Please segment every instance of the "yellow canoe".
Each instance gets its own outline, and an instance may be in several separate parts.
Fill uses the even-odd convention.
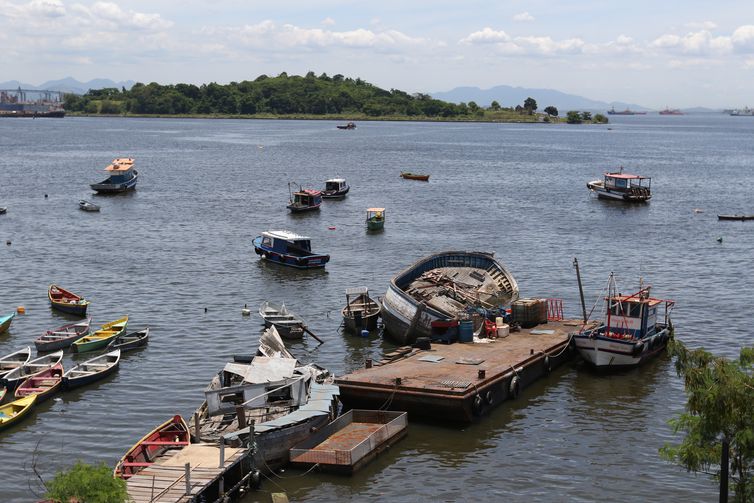
[[[71,346],[73,351],[79,353],[100,349],[105,347],[114,339],[125,332],[128,321],[128,316],[109,323],[104,324],[101,328],[93,333],[75,341]]]
[[[21,420],[22,417],[29,413],[37,399],[37,395],[32,395],[17,400],[4,405],[0,406],[0,430],[1,430]]]

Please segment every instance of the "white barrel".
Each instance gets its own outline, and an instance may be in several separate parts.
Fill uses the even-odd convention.
[[[496,327],[501,327],[504,325],[504,321],[503,317],[496,317]]]
[[[497,326],[497,337],[500,338],[507,337],[509,334],[509,325],[505,324],[503,324]]]

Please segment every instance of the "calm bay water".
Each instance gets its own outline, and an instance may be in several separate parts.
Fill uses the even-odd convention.
[[[331,122],[79,118],[0,121],[0,205],[9,209],[0,219],[0,315],[23,305],[27,310],[0,339],[0,355],[30,344],[39,333],[68,320],[48,307],[45,290],[52,281],[89,297],[95,324],[130,315],[130,327],[152,326],[150,347],[124,358],[118,373],[104,381],[41,404],[24,423],[0,433],[0,500],[32,502],[37,486],[31,468],[36,447],[38,469],[45,478],[77,459],[112,464],[145,432],[175,413],[188,415],[202,402],[204,386],[232,354],[255,351],[261,324],[258,317],[242,318],[240,310],[246,303],[254,311],[263,300],[283,301],[306,319],[325,344],[309,340],[290,345],[293,353],[342,375],[392,347],[378,338],[361,339],[337,333],[345,287],[364,285],[381,296],[392,274],[422,256],[442,249],[493,249],[518,280],[522,296],[562,297],[569,316],[580,315],[572,257],[579,257],[590,307],[614,270],[624,291],[636,287],[641,276],[657,296],[676,299],[676,335],[686,343],[732,357],[751,340],[750,310],[754,280],[754,222],[717,222],[716,213],[754,213],[754,119],[712,115],[675,117],[621,117],[608,127],[480,124],[361,123],[356,131],[338,131]],[[684,408],[685,396],[671,361],[665,356],[635,371],[599,377],[574,364],[557,370],[482,421],[462,429],[412,423],[408,437],[352,478],[285,470],[247,500],[268,501],[268,491],[286,490],[293,501],[396,501],[488,499],[514,501],[696,501],[716,498],[715,483],[659,460],[657,448],[676,439],[666,422]],[[326,271],[297,272],[258,262],[250,240],[263,230],[278,228],[311,235],[315,250],[332,254]],[[652,177],[654,200],[646,206],[611,204],[589,197],[585,183],[618,166]],[[353,186],[346,201],[326,202],[316,215],[287,214],[288,181],[316,187],[339,174]],[[115,156],[135,156],[140,179],[136,193],[112,197],[92,196],[87,185],[104,177],[102,169]],[[367,235],[364,228],[365,209],[371,206],[387,207],[386,232]],[[400,170],[432,173],[430,184],[399,179]],[[102,205],[102,213],[88,214],[76,209],[82,197]],[[66,367],[85,358],[66,356]]]

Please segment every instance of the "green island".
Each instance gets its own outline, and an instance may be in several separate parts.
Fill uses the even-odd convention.
[[[537,112],[538,106],[534,98],[527,98],[524,103],[505,107],[494,101],[486,108],[472,102],[458,104],[442,101],[421,93],[410,94],[396,89],[385,90],[359,78],[353,79],[339,74],[332,76],[323,73],[317,77],[312,71],[302,77],[283,73],[275,77],[262,75],[251,81],[234,82],[224,85],[214,83],[199,85],[187,84],[163,85],[157,83],[135,84],[130,90],[113,88],[90,90],[85,95],[66,94],[64,106],[69,115],[118,115],[132,117],[222,118],[267,119],[334,120],[445,121],[544,123],[607,123],[607,118],[599,113],[592,117],[589,112],[569,111],[565,118],[559,116],[557,108],[548,105],[543,112]]]

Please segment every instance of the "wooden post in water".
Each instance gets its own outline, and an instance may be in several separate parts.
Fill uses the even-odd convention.
[[[246,423],[245,410],[243,406],[237,406],[236,408],[236,412],[239,428],[240,429],[242,429],[246,427]]]
[[[584,296],[579,266],[577,259],[578,258],[574,258],[573,264],[576,270],[578,284],[582,309],[584,324],[588,321],[586,312]]]
[[[184,470],[185,468],[185,473],[184,475],[186,488],[185,493],[187,496],[191,494],[191,490],[190,473],[191,469],[190,468],[190,463],[185,463]]]
[[[225,445],[222,439],[220,440],[219,451],[219,465],[218,467],[222,469],[224,467],[225,459]]]
[[[199,416],[198,412],[194,412],[194,416],[195,438],[197,443],[201,442],[200,433],[200,423]]]

